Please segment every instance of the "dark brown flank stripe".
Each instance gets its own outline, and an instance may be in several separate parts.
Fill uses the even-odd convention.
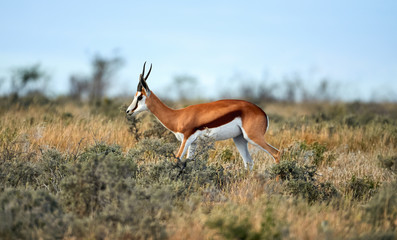
[[[209,128],[215,128],[226,124],[232,121],[236,118],[241,116],[242,115],[242,111],[238,110],[236,111],[230,112],[217,118],[210,122],[204,124],[194,129],[194,133],[195,132],[198,130],[203,130]]]

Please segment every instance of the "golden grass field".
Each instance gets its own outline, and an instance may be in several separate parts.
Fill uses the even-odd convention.
[[[339,196],[328,201],[316,201],[310,204],[302,197],[289,194],[285,191],[285,181],[277,181],[266,174],[275,165],[269,155],[255,148],[250,148],[255,163],[253,172],[245,172],[241,158],[232,140],[217,142],[209,152],[208,164],[220,166],[233,175],[225,187],[214,190],[202,185],[196,194],[189,194],[183,199],[179,199],[171,212],[171,216],[162,220],[168,239],[373,239],[384,237],[397,238],[396,230],[397,219],[389,219],[397,216],[385,211],[385,218],[375,224],[368,221],[366,207],[373,197],[354,199],[354,193],[351,187],[353,179],[360,179],[374,185],[372,191],[379,192],[382,187],[396,181],[395,162],[393,167],[383,167],[381,159],[397,157],[397,104],[390,103],[376,104],[350,103],[272,103],[261,105],[270,117],[270,127],[266,137],[269,143],[283,150],[285,156],[302,143],[310,148],[316,144],[325,147],[321,157],[325,160],[317,164],[315,179],[318,183],[330,183],[337,189]],[[85,104],[64,103],[64,104],[33,105],[26,107],[14,106],[0,113],[0,152],[13,151],[22,155],[32,153],[38,155],[49,149],[55,149],[64,154],[74,155],[99,142],[119,145],[125,154],[139,144],[129,129],[130,125],[120,107],[115,104],[115,114],[109,117],[106,111],[96,109]],[[71,226],[63,238],[76,239],[97,239],[95,224],[88,224],[83,235],[74,235]],[[138,130],[141,134],[156,125],[149,114],[142,114]],[[313,153],[308,150],[307,156],[303,155],[294,159],[300,165],[312,165]],[[159,157],[151,157],[147,154],[146,162],[137,164],[160,163]],[[234,231],[240,231],[239,227],[252,231],[247,235],[233,235]],[[116,238],[135,239],[134,234],[116,236]],[[104,230],[104,239],[111,239],[115,236]],[[397,205],[393,205],[392,211],[397,212]],[[33,157],[29,161],[40,161]],[[176,161],[169,157],[166,161]]]

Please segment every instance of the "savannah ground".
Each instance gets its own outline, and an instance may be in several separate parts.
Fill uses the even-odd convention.
[[[63,99],[25,102],[2,99],[0,115],[0,239],[6,239],[252,239],[397,239],[397,213],[397,103],[258,103],[270,117],[270,127],[266,137],[269,143],[284,150],[280,165],[276,166],[270,156],[254,147],[249,147],[255,163],[253,172],[245,171],[242,160],[232,140],[218,142],[204,141],[193,160],[177,161],[174,156],[180,143],[149,114],[142,114],[136,119],[126,119],[124,111],[129,100],[106,99],[95,106]]]

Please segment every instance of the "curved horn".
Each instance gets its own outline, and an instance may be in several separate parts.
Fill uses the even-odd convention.
[[[142,86],[141,82],[139,82],[137,87],[137,91],[142,91]]]
[[[143,66],[143,70],[141,76],[140,74],[140,79],[143,79],[145,73],[145,69],[146,61],[145,61]]]
[[[137,87],[137,91],[142,91],[142,88],[146,88],[144,89],[146,90],[149,95],[150,93],[150,91],[148,86],[146,82],[147,79],[150,73],[152,68],[152,63],[151,65],[148,73],[145,78],[145,70],[146,60],[143,66],[143,70],[141,74],[140,73],[139,83]]]
[[[146,81],[148,77],[151,72],[152,68],[152,64],[151,63],[149,71],[148,72],[148,73],[144,79]],[[145,63],[146,63],[146,62],[145,61]]]

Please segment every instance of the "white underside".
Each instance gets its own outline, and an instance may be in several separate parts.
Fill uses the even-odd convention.
[[[224,140],[228,139],[233,138],[242,134],[242,122],[240,117],[237,117],[232,121],[224,125],[214,128],[208,128],[203,130],[199,130],[189,137],[189,139],[191,138],[195,140],[200,136],[208,137],[209,138],[216,141]],[[183,141],[184,137],[184,134],[177,132],[173,132],[179,141]]]
[[[200,131],[202,133],[198,133],[201,135],[202,134],[205,136],[215,140],[216,141],[225,140],[231,138],[233,138],[242,134],[242,122],[240,117],[237,117],[232,121],[224,125],[215,128],[211,128]]]
[[[215,128],[208,128],[203,130],[199,130],[189,137],[186,142],[181,157],[182,159],[188,150],[188,158],[192,156],[196,147],[194,143],[199,137],[204,137],[213,140],[217,141],[224,140],[236,137],[242,135],[242,121],[240,117],[238,117],[226,124]],[[182,133],[174,132],[177,139],[182,142],[184,138],[184,136]]]
[[[202,130],[197,131],[187,139],[181,157],[180,155],[181,160],[187,152],[187,158],[192,158],[196,147],[195,141],[200,137],[207,137],[213,140],[218,141],[233,138],[234,141],[243,159],[245,167],[253,168],[253,162],[248,150],[248,142],[254,145],[267,152],[267,151],[254,142],[250,139],[248,137],[245,131],[242,126],[242,121],[239,116],[232,121],[224,125],[214,128],[209,128]],[[177,139],[182,142],[184,139],[184,134],[178,132],[174,132]]]

